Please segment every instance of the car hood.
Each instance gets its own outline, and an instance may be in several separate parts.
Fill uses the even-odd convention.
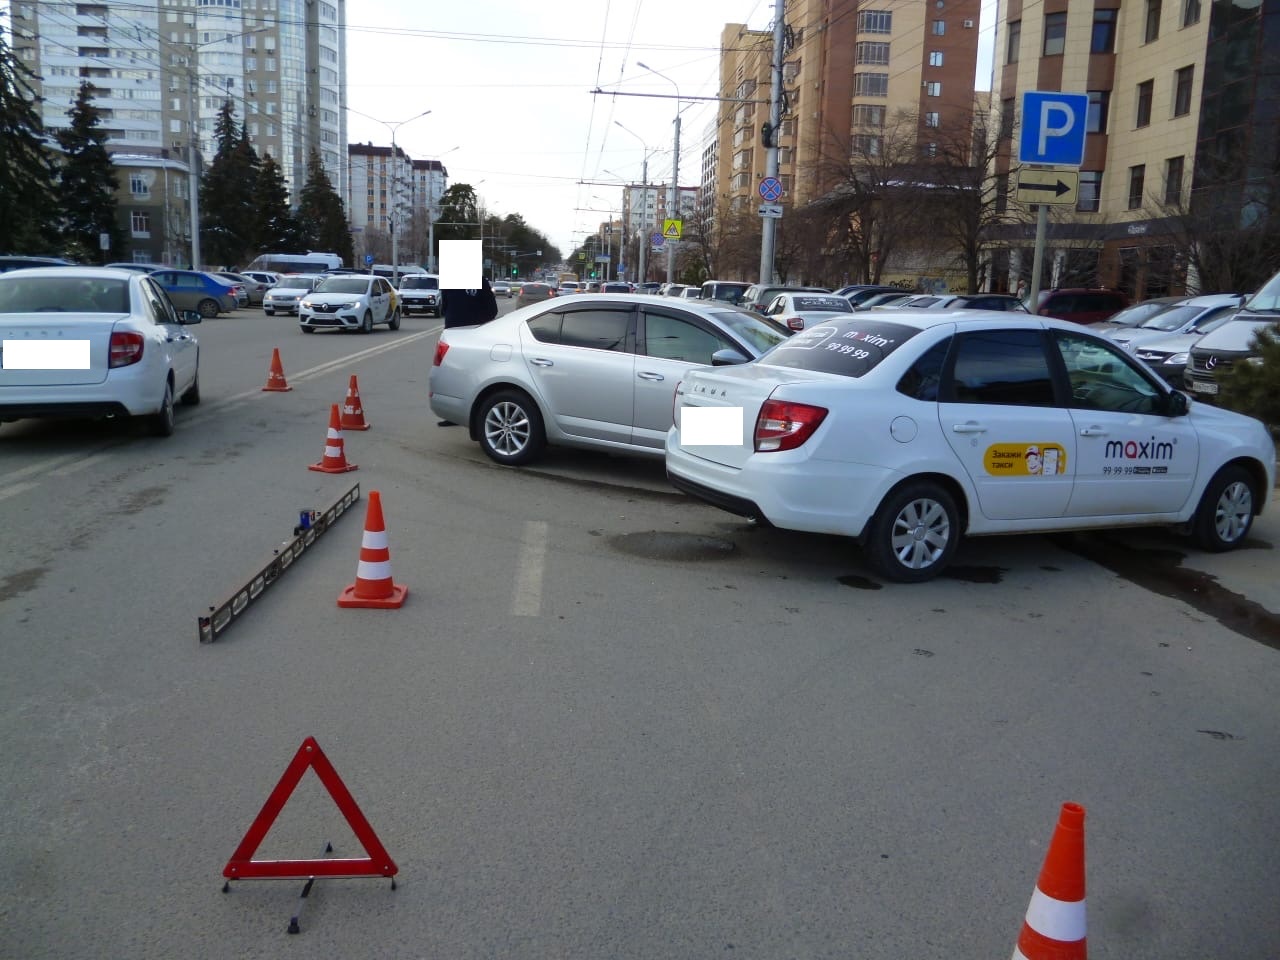
[[[1143,341],[1138,345],[1138,349],[1172,353],[1178,353],[1187,351],[1205,335],[1194,331],[1189,333],[1160,336]]]
[[[325,292],[320,293],[314,292],[307,292],[306,297],[307,301],[312,303],[329,304],[346,303],[363,299],[367,294],[355,293]]]
[[[301,295],[309,292],[309,288],[303,287],[278,287],[270,288],[267,295]]]

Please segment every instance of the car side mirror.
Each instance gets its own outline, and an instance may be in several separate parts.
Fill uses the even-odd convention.
[[[202,315],[197,311],[189,310],[185,310],[181,312],[180,323],[185,325],[201,323],[203,319]]]
[[[713,366],[728,365],[734,365],[749,362],[749,358],[744,355],[738,350],[731,348],[721,348],[713,353],[711,360]]]
[[[1190,402],[1185,394],[1179,391],[1174,390],[1167,396],[1165,407],[1165,412],[1167,416],[1172,417],[1186,416],[1189,412]]]

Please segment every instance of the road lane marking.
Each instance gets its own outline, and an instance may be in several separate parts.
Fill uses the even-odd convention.
[[[512,605],[512,616],[536,617],[540,614],[542,593],[543,573],[545,566],[549,524],[544,521],[525,521],[517,567],[515,587]]]
[[[37,487],[38,483],[31,481],[27,481],[0,488],[0,501],[1,501],[28,491]]]

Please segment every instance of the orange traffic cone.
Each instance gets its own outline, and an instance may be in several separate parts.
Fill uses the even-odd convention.
[[[363,535],[356,580],[342,591],[337,601],[339,607],[370,608],[400,608],[407,597],[408,587],[393,583],[388,542],[386,533],[379,492],[371,491]]]
[[[371,426],[365,421],[360,399],[356,375],[350,377],[348,392],[342,410],[341,425],[344,430],[367,430]]]
[[[1011,960],[1087,960],[1085,878],[1084,807],[1074,803],[1064,803]]]
[[[293,389],[286,381],[283,371],[278,348],[273,348],[273,354],[266,384],[261,390],[272,392],[283,392]]]
[[[338,404],[333,404],[327,434],[326,447],[321,461],[308,467],[309,470],[328,473],[341,473],[353,471],[359,468],[354,464],[348,464],[345,456]]]

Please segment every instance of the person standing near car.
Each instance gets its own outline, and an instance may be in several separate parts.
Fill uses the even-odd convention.
[[[499,311],[495,295],[488,279],[482,277],[482,287],[477,289],[441,289],[441,310],[445,328],[480,325],[496,318]]]

